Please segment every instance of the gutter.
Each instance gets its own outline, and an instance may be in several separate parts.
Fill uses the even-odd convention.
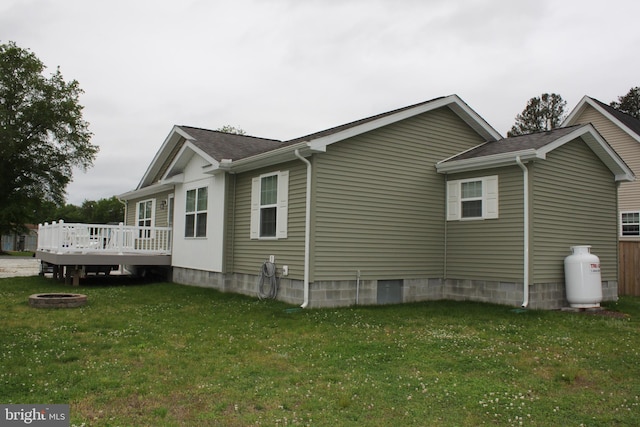
[[[296,157],[305,163],[307,168],[306,191],[305,214],[305,233],[304,256],[304,301],[300,308],[306,308],[309,303],[309,273],[310,265],[309,267],[310,251],[310,231],[311,199],[311,190],[312,166],[310,162],[300,154],[299,149],[295,149],[294,153]]]
[[[523,283],[523,301],[521,307],[523,308],[527,308],[529,303],[529,230],[529,188],[528,169],[522,162],[520,156],[516,156],[516,162],[523,171],[523,196],[524,200],[523,207],[524,225],[523,223],[524,243],[524,260]]]

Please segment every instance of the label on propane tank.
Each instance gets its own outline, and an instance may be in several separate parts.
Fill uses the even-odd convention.
[[[600,264],[598,263],[591,263],[590,266],[591,272],[594,273],[599,273],[600,271]]]

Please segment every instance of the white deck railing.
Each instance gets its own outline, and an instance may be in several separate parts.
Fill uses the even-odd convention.
[[[171,254],[172,234],[171,227],[160,227],[126,226],[122,223],[113,225],[66,223],[62,220],[58,222],[40,224],[38,234],[38,250],[60,254],[71,253],[99,253],[122,254],[129,253],[152,254]]]

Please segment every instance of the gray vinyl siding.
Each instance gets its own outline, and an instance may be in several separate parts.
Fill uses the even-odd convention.
[[[564,281],[564,258],[570,254],[570,245],[592,245],[592,252],[600,257],[602,280],[617,280],[617,232],[616,185],[612,174],[586,145],[578,140],[568,143],[548,154],[547,159],[536,163],[530,167],[533,182],[531,198],[533,212],[531,237],[533,246],[532,269],[532,279],[534,283],[546,283]]]
[[[640,143],[623,130],[601,114],[591,106],[587,106],[582,114],[573,121],[576,123],[592,123],[597,130],[623,159],[636,176],[640,176]],[[620,184],[618,195],[619,201],[619,209],[622,211],[631,210],[635,211],[640,210],[640,179],[633,182],[624,182]]]
[[[136,199],[129,200],[127,203],[127,209],[125,223],[127,225],[137,225],[137,220],[136,216],[137,208],[137,204],[142,201],[155,199],[154,225],[158,227],[168,227],[168,215],[169,211],[168,206],[168,195],[175,193],[172,191],[167,191],[165,192],[159,193]],[[161,202],[166,200],[167,204],[163,210],[161,207]]]
[[[359,270],[363,279],[389,279],[427,277],[442,277],[444,256],[444,217],[445,213],[444,176],[435,172],[435,163],[484,141],[448,108],[442,108],[330,145],[325,153],[315,156],[314,208],[313,212],[312,281],[354,280]]]
[[[467,179],[498,175],[498,187],[499,207],[498,219],[447,221],[447,241],[446,278],[459,279],[513,282],[522,282],[524,265],[523,230],[524,219],[523,212],[523,171],[517,166],[494,169],[490,169],[450,175],[447,180]]]
[[[235,205],[231,196],[229,200],[228,209],[235,209],[235,214],[232,220],[228,213],[227,240],[232,246],[227,245],[226,256],[227,266],[231,266],[231,271],[237,273],[258,274],[263,262],[269,259],[269,255],[274,255],[278,270],[284,265],[289,265],[289,279],[303,279],[304,256],[306,168],[301,160],[282,164],[275,167],[238,174],[235,179]],[[288,238],[276,240],[250,240],[251,188],[251,179],[264,173],[289,170]]]

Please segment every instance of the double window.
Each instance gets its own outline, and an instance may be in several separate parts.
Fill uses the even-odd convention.
[[[640,213],[638,210],[633,212],[621,212],[621,222],[620,220],[621,231],[620,235],[624,237],[635,237],[640,236]]]
[[[196,189],[188,190],[186,194],[185,225],[185,237],[206,237],[207,225],[208,194],[207,187],[202,187]]]
[[[288,186],[289,174],[287,170],[278,172],[266,174],[253,178],[252,183],[251,215],[250,236],[251,239],[278,239],[287,237],[288,197]]]
[[[498,175],[470,179],[447,181],[447,220],[498,219]]]

